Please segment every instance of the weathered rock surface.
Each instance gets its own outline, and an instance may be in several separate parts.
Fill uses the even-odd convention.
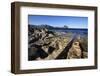
[[[76,58],[81,58],[81,55],[82,51],[79,45],[79,43],[80,42],[76,41],[72,44],[72,46],[69,50],[67,58],[69,59]]]
[[[49,29],[43,28],[31,28],[30,30],[29,28],[28,35],[28,60],[43,60],[41,59],[46,60],[48,60],[55,59],[65,48],[69,42],[72,35],[73,34],[65,33],[54,32],[47,30]],[[80,42],[76,40],[77,41],[74,41],[68,52],[68,53],[65,54],[67,55],[66,59],[74,59],[74,58],[78,59],[83,58],[87,58],[87,53],[86,51],[82,51],[81,47],[80,46]],[[80,39],[79,37],[78,39]]]

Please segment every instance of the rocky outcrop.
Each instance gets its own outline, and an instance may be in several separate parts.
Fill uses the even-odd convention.
[[[73,42],[71,47],[68,52],[67,57],[67,59],[76,59],[87,58],[87,53],[82,46],[82,42],[81,44],[82,41],[79,35],[78,35],[74,41]]]
[[[77,37],[69,47],[69,45],[72,35],[73,34],[62,32],[57,32],[51,31],[46,28],[37,28],[37,27],[35,28],[29,27],[28,36],[28,60],[43,60],[41,59],[45,60],[58,59],[74,59],[87,58],[87,51],[84,51],[84,49],[82,49],[83,45],[80,45],[80,37]],[[63,57],[63,55],[67,55],[65,56]],[[61,56],[62,56],[62,57],[58,57]],[[66,52],[67,51],[69,52]]]
[[[28,50],[29,54],[28,52],[29,56],[29,60],[34,60],[47,59],[45,60],[50,59],[55,59],[63,50],[67,44],[68,40],[68,39],[65,35],[63,36],[62,37],[60,33],[60,35],[55,32],[49,31],[49,30],[45,28],[44,30],[44,28],[42,29],[36,28],[38,29],[34,28],[30,31],[29,32],[29,40],[28,38],[29,47],[28,45],[29,51]]]
[[[69,50],[67,58],[70,59],[77,58],[77,59],[81,58],[81,53],[82,51],[79,45],[79,42],[78,41],[74,41],[71,48]]]

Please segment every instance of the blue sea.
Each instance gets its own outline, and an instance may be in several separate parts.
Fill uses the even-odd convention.
[[[59,32],[70,33],[83,35],[88,35],[88,29],[71,29],[67,28],[69,29],[53,29],[50,31]]]

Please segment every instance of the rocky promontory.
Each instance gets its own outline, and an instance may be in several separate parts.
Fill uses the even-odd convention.
[[[82,56],[84,57],[83,58],[87,58],[87,54],[86,56],[87,52],[86,51],[82,51],[81,47],[80,46],[80,42],[78,41],[74,42],[76,41],[74,40],[71,46],[70,47],[71,48],[66,49],[66,47],[69,47],[68,45],[69,45],[72,39],[72,33],[66,33],[62,32],[52,31],[47,28],[43,27],[44,28],[38,27],[29,26],[28,31],[28,60],[47,60],[58,59],[62,58],[60,59],[64,58],[60,56],[66,55],[65,59],[81,58],[83,57]],[[66,54],[63,54],[64,51],[67,51]],[[86,54],[83,56],[84,52]]]

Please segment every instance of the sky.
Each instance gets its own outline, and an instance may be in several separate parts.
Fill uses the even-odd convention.
[[[37,25],[46,24],[50,25],[54,27],[64,27],[62,26],[66,25],[70,28],[88,28],[88,17],[84,17],[70,16],[53,16],[39,15],[28,15],[28,24],[32,24]]]

